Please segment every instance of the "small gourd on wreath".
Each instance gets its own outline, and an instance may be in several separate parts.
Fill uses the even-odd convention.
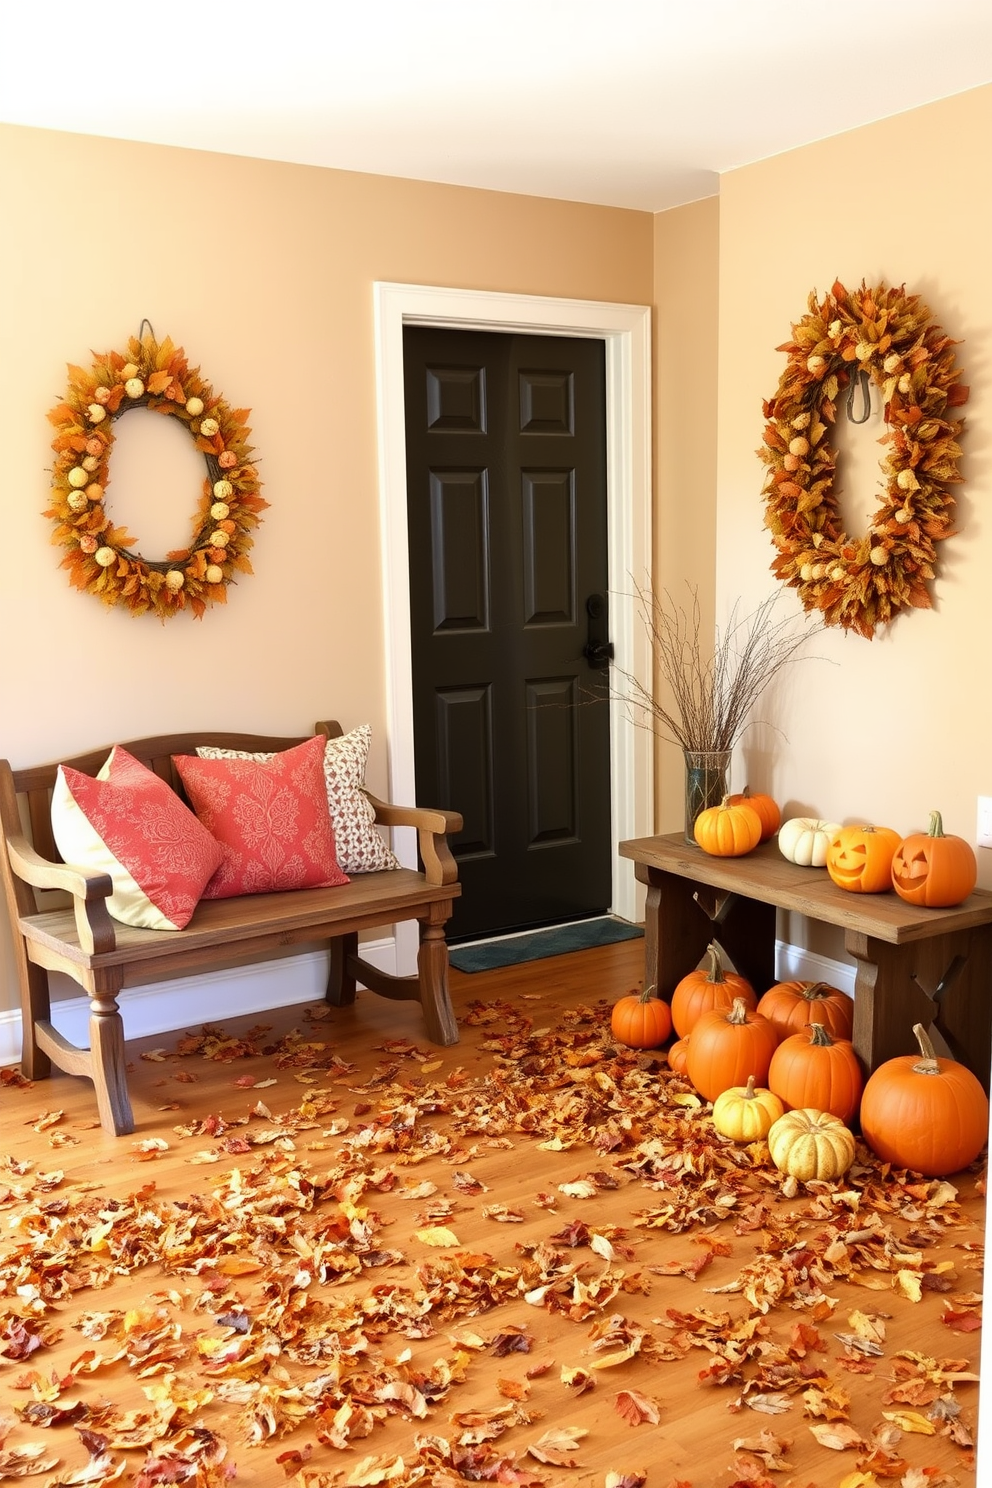
[[[52,503],[44,513],[54,524],[52,541],[66,550],[61,565],[68,569],[71,585],[136,615],[150,612],[165,620],[187,608],[200,619],[209,605],[224,602],[236,574],[253,572],[247,555],[253,543],[252,534],[269,502],[263,499],[247,425],[248,410],[232,408],[188,362],[185,353],[168,338],[159,343],[144,321],[137,337],[130,339],[126,352],[112,351],[96,358],[90,369],[69,365],[69,392],[47,415],[56,429]],[[137,540],[111,518],[106,501],[116,419],[137,408],[175,417],[188,431],[205,462],[206,474],[195,509],[189,545],[155,560],[136,552]]]

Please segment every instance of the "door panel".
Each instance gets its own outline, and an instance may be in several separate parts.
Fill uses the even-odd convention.
[[[542,624],[570,625],[574,623],[576,594],[575,551],[575,496],[574,471],[543,471],[521,471],[524,604],[523,611],[524,624],[529,627]]]
[[[491,687],[479,686],[435,690],[436,741],[435,779],[437,791],[445,793],[447,800],[459,800],[464,822],[462,831],[452,842],[456,856],[462,860],[494,855],[495,850],[494,821],[493,742]]]
[[[431,471],[429,476],[434,634],[446,631],[483,631],[489,628],[489,553],[488,484],[486,471]]]
[[[528,842],[531,847],[578,842],[578,814],[576,794],[576,678],[566,677],[528,683],[524,692],[527,724],[527,796],[529,816]]]
[[[572,918],[608,909],[612,885],[608,672],[582,655],[589,638],[586,598],[608,591],[603,342],[409,327],[404,331],[414,730],[418,800],[462,811],[466,826],[452,842],[464,887],[450,929],[456,938]]]

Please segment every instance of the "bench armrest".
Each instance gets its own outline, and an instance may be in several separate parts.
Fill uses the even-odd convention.
[[[382,801],[366,790],[365,794],[375,812],[375,821],[387,827],[409,826],[417,829],[419,851],[426,879],[431,885],[446,885],[457,881],[458,869],[447,841],[447,835],[461,830],[464,820],[459,813],[441,809],[398,806]]]
[[[113,923],[107,911],[106,901],[114,889],[110,875],[103,873],[87,876],[83,871],[70,865],[52,862],[38,854],[25,837],[17,835],[7,837],[7,850],[11,869],[23,882],[41,890],[60,890],[71,894],[81,948],[88,953],[101,953],[115,949],[116,941]]]

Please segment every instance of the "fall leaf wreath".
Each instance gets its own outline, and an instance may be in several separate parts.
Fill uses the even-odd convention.
[[[806,315],[792,327],[793,339],[777,349],[789,357],[775,395],[762,404],[767,423],[759,456],[769,468],[762,491],[766,499],[765,521],[777,551],[771,570],[798,593],[804,608],[869,639],[904,607],[932,608],[927,582],[933,578],[937,543],[951,535],[954,499],[947,487],[960,482],[958,437],[964,422],[952,413],[967,400],[950,338],[931,319],[919,296],[885,285],[848,292],[839,281],[821,301],[811,292]],[[847,390],[849,416],[859,385],[866,415],[871,384],[881,389],[886,432],[882,438],[885,493],[863,537],[850,537],[842,528],[835,489],[836,453],[829,438],[840,394]]]
[[[248,440],[247,410],[232,409],[189,364],[182,348],[147,333],[129,341],[126,353],[112,351],[96,359],[91,369],[69,365],[69,394],[48,415],[57,432],[52,446],[57,457],[53,473],[54,500],[44,514],[54,522],[53,542],[66,549],[62,562],[74,586],[99,597],[107,605],[122,605],[134,614],[152,612],[164,620],[188,607],[199,619],[209,604],[226,602],[227,588],[237,573],[252,573],[247,554],[262,510],[266,508]],[[105,502],[116,419],[138,407],[169,415],[183,422],[204,457],[207,472],[194,518],[189,547],[168,553],[163,560],[148,559],[136,551],[137,540],[111,521]]]

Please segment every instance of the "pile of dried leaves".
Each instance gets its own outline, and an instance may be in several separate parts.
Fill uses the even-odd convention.
[[[797,1469],[789,1448],[801,1432],[822,1447],[826,1482],[869,1488],[885,1479],[913,1488],[949,1485],[948,1450],[971,1472],[977,1364],[964,1354],[980,1328],[982,1235],[951,1183],[889,1172],[864,1148],[844,1181],[801,1186],[774,1171],[763,1144],[737,1148],[715,1134],[707,1107],[659,1056],[620,1048],[611,1039],[606,1005],[569,1010],[554,1028],[535,1029],[517,1005],[476,1002],[461,1021],[481,1028],[484,1059],[474,1074],[407,1040],[388,1040],[372,1073],[361,1076],[322,1041],[316,1021],[269,1046],[264,1028],[236,1038],[212,1028],[144,1056],[186,1081],[196,1060],[262,1059],[304,1087],[298,1105],[275,1115],[261,1097],[241,1119],[205,1118],[132,1145],[142,1163],[180,1147],[191,1170],[188,1196],[165,1200],[152,1182],[117,1195],[0,1157],[0,1206],[8,1218],[2,1250],[0,1480],[47,1474],[46,1484],[225,1485],[258,1445],[286,1441],[272,1461],[301,1488],[377,1485],[562,1484],[561,1469],[581,1469],[588,1427],[563,1420],[590,1391],[609,1392],[612,1429],[617,1456],[643,1464],[606,1473],[607,1488],[636,1488],[651,1473],[664,1486],[662,1413],[657,1390],[672,1364],[692,1391],[717,1392],[735,1423],[728,1433],[728,1483],[762,1488]],[[886,1345],[893,1308],[940,1293],[949,1342],[946,1358]],[[502,1361],[489,1402],[460,1410],[457,1392],[491,1359]],[[664,1305],[665,1277],[703,1283],[705,1304],[686,1310]],[[546,1190],[528,1188],[528,1152],[549,1154],[561,1180]],[[575,1330],[565,1363],[536,1347],[551,1322]],[[870,1432],[853,1424],[852,1407],[871,1379],[881,1408]],[[114,1282],[141,1276],[145,1305],[114,1308]],[[83,1468],[62,1469],[68,1427],[89,1454]],[[485,1246],[463,1244],[458,1221],[472,1211],[472,1237],[492,1233]],[[939,1466],[919,1460],[920,1439],[943,1443]],[[60,1145],[59,1112],[34,1119]],[[555,1393],[537,1410],[531,1393],[542,1376]],[[788,1418],[789,1439],[749,1414]],[[495,1188],[477,1170],[503,1152]],[[259,1091],[277,1082],[246,1074],[234,1084]],[[122,1377],[143,1403],[116,1405]],[[394,1450],[396,1422],[405,1427],[403,1451]],[[732,1264],[744,1236],[747,1260]]]

